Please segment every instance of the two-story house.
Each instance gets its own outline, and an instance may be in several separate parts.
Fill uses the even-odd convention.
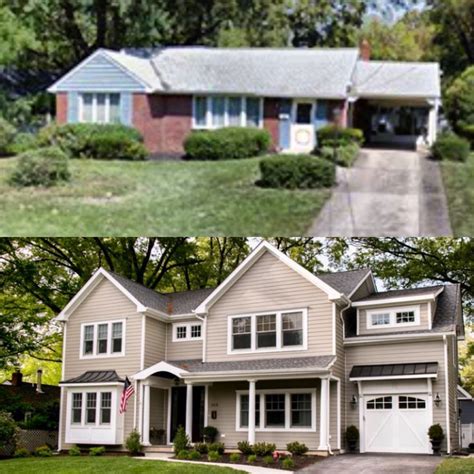
[[[235,449],[239,440],[270,441],[283,449],[290,440],[304,442],[311,450],[323,454],[344,450],[344,430],[351,424],[360,429],[360,451],[369,452],[431,453],[427,430],[432,423],[440,423],[446,435],[443,448],[447,453],[458,447],[457,398],[457,340],[464,335],[460,291],[455,284],[379,293],[370,270],[314,275],[267,243],[263,241],[218,288],[167,294],[161,294],[100,268],[57,317],[64,322],[64,343],[61,406],[60,449],[68,449],[72,444],[105,445],[121,450],[128,435],[135,427],[141,434],[144,445],[150,446],[150,432],[162,431],[164,444],[170,444],[179,425],[184,426],[192,441],[200,441],[203,427],[211,424],[218,429],[218,440]],[[124,415],[118,412],[124,377],[128,376],[135,389]]]

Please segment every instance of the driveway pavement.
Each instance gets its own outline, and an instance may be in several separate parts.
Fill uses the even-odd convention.
[[[399,455],[383,454],[379,455],[371,454],[362,454],[352,455],[348,454],[331,457],[306,468],[299,472],[315,474],[375,474],[386,473],[415,474],[433,474],[438,464],[442,461],[442,457],[429,456],[425,455]]]
[[[452,236],[446,199],[438,164],[428,159],[421,153],[403,150],[364,149],[354,165],[351,169],[338,168],[338,184],[333,193],[310,230],[308,235],[323,236]]]

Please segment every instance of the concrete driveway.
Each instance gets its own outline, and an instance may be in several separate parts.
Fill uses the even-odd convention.
[[[452,236],[446,199],[438,164],[428,159],[421,153],[403,150],[371,149],[363,149],[359,158],[351,169],[338,168],[338,185],[310,230],[309,235],[322,236]]]
[[[315,474],[354,474],[373,474],[386,473],[415,474],[433,474],[438,464],[442,461],[442,457],[419,455],[382,454],[378,455],[372,454],[347,454],[328,458],[304,469],[300,472]]]

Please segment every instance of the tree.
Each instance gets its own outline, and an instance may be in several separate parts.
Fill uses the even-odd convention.
[[[474,324],[466,324],[466,331],[465,340],[459,343],[459,360],[461,383],[464,388],[469,392],[474,395]]]
[[[450,121],[454,129],[458,133],[462,134],[467,126],[474,126],[474,66],[471,66],[453,82],[446,92],[444,104]]]

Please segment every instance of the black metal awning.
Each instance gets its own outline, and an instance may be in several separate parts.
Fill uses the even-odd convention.
[[[103,383],[119,382],[123,383],[125,381],[119,377],[116,371],[111,370],[109,371],[87,371],[80,375],[76,377],[60,382],[60,384],[70,384]]]
[[[381,378],[388,377],[386,378],[417,376],[436,376],[438,369],[438,362],[427,362],[425,363],[414,363],[394,364],[372,365],[361,365],[353,366],[349,377],[350,379],[369,378],[374,377]]]

